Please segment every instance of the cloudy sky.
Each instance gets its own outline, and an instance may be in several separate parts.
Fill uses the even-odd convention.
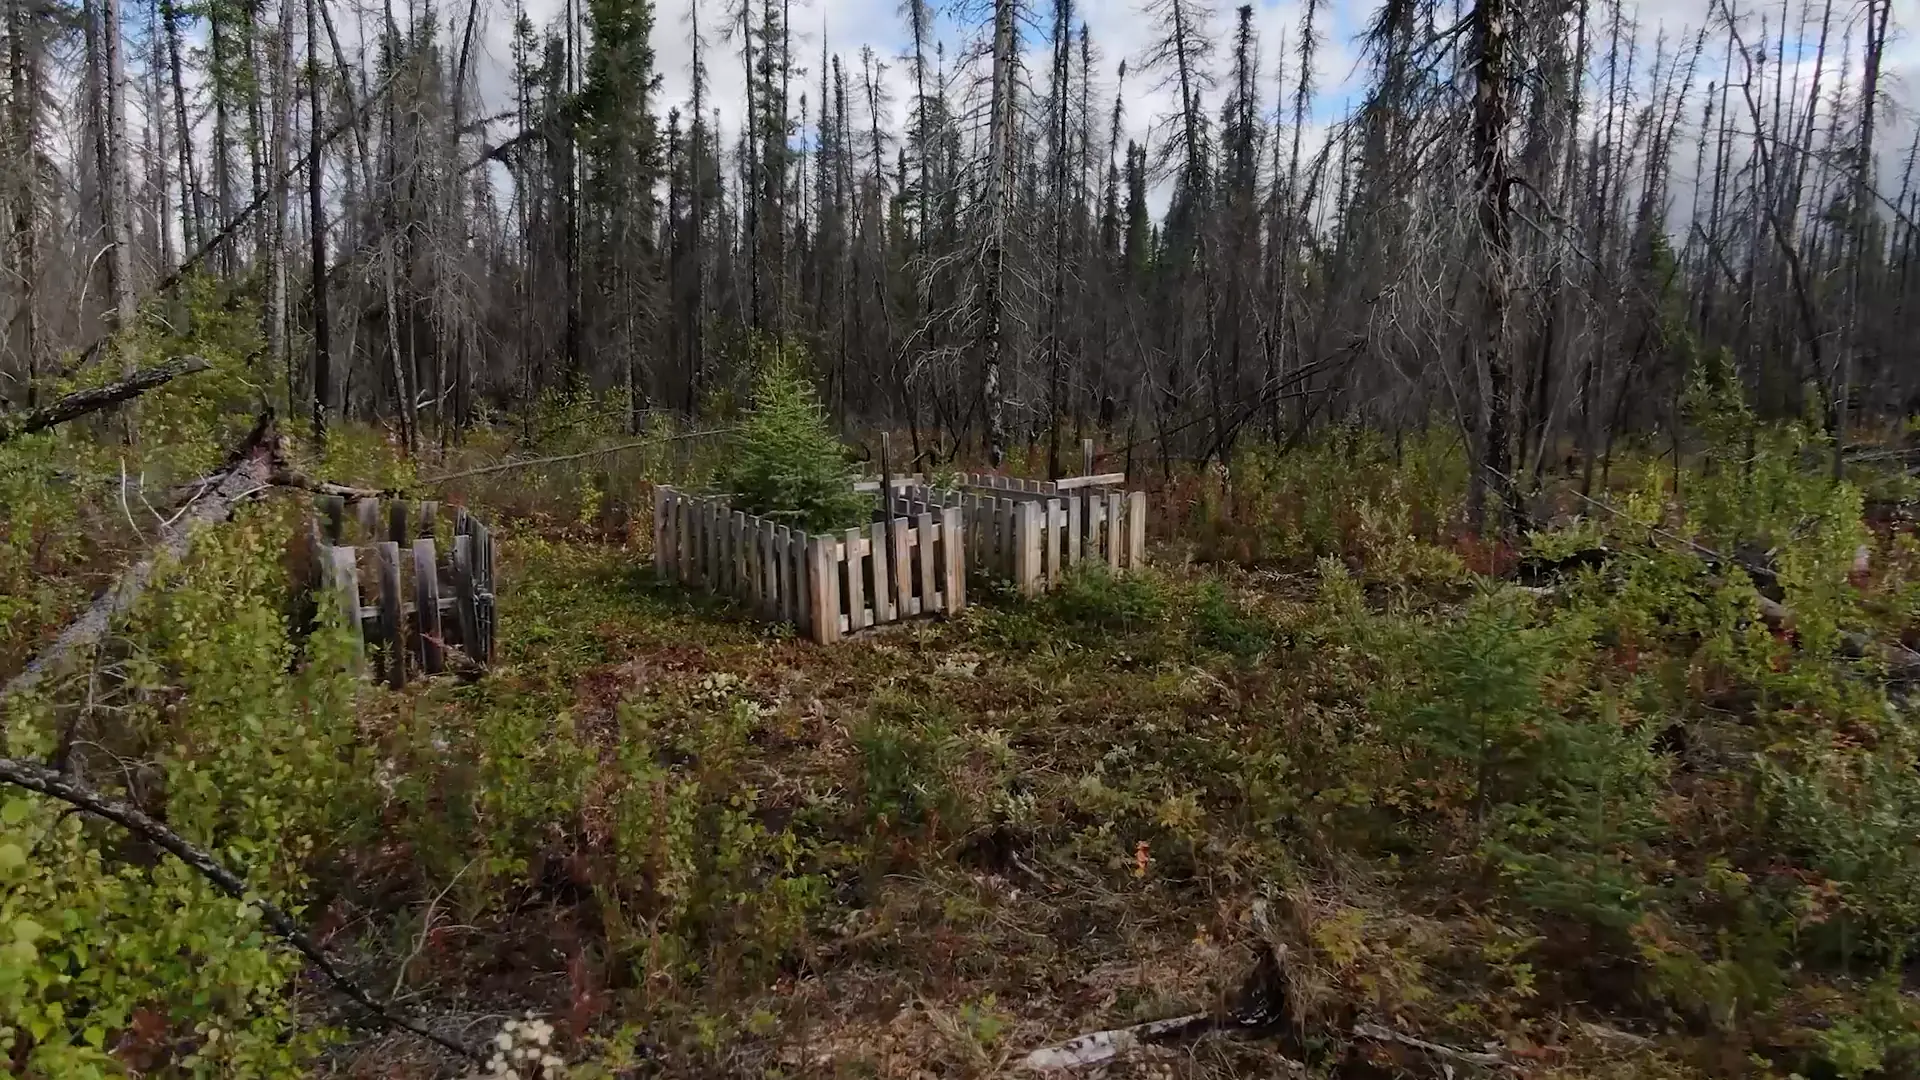
[[[795,60],[806,72],[795,76],[801,86],[817,87],[822,43],[855,67],[861,47],[871,47],[887,66],[897,132],[908,102],[908,67],[901,58],[908,36],[896,0],[790,0]],[[713,100],[729,127],[742,112],[744,97],[739,57],[718,33],[726,14],[720,0],[662,0],[653,37],[665,105],[684,104],[688,95],[689,7],[695,3],[708,41]],[[1318,14],[1315,78],[1318,87],[1310,143],[1354,105],[1361,82],[1359,36],[1376,5],[1370,0],[1325,0]],[[1153,27],[1139,0],[1079,0],[1077,16],[1088,25],[1097,53],[1097,96],[1103,116],[1111,101],[1117,65],[1124,58],[1135,69],[1152,38]],[[1889,119],[1898,131],[1912,131],[1904,109],[1920,76],[1920,38],[1907,29],[1920,20],[1920,0],[1894,0],[1894,39],[1888,50],[1889,92],[1903,114]],[[1295,0],[1254,0],[1264,99],[1271,110],[1278,51],[1295,47],[1304,4]],[[1630,0],[1627,11],[1648,48],[1662,31],[1671,43],[1706,22],[1713,0]],[[496,109],[511,104],[506,77],[511,11],[500,0],[482,0],[493,9],[483,15],[481,94]],[[1155,85],[1154,76],[1129,73],[1125,89],[1128,135],[1139,140],[1154,134],[1154,121],[1173,111],[1172,89]],[[936,37],[946,43],[949,59],[972,47],[990,0],[949,0],[936,6]],[[1220,44],[1214,67],[1224,76],[1233,18],[1233,6],[1219,2],[1212,13],[1212,35]],[[1862,0],[1834,0],[1834,10],[1857,53],[1864,13]],[[565,0],[525,0],[529,14],[541,24],[557,16]],[[1026,34],[1037,46],[1045,33],[1048,14],[1037,10]],[[1734,0],[1737,6],[1753,10],[1778,9],[1777,0]],[[1045,83],[1046,58],[1035,55],[1028,75]],[[1222,96],[1218,90],[1206,98],[1209,112],[1217,112]],[[1288,84],[1298,77],[1293,56],[1287,56]],[[1700,80],[1718,74],[1719,64],[1709,63]],[[1812,41],[1806,44],[1809,70]]]

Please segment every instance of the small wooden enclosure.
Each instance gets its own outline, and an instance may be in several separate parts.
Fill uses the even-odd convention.
[[[961,508],[900,498],[890,519],[830,534],[815,535],[736,510],[723,499],[697,496],[662,485],[655,488],[654,557],[658,576],[739,598],[765,619],[790,622],[817,642],[830,643],[867,627],[937,613],[955,614],[966,606]]]
[[[446,646],[456,646],[468,662],[484,666],[493,660],[495,633],[495,556],[490,529],[460,506],[453,509],[451,548],[443,554],[435,545],[439,506],[433,502],[355,500],[350,516],[345,500],[336,496],[317,497],[313,539],[319,594],[362,632],[354,663],[361,671],[368,671],[367,649],[373,650],[382,680],[395,687],[403,686],[410,674],[438,674],[447,668]],[[357,524],[357,545],[343,544],[350,531],[349,520]],[[372,590],[362,588],[363,569],[372,579]],[[409,532],[409,507],[416,509],[412,520],[418,535]],[[371,594],[373,604],[362,603]]]
[[[1144,491],[1124,492],[1114,485],[1124,482],[1123,474],[1105,474],[1050,481],[1025,480],[989,474],[961,474],[959,490],[918,488],[905,494],[944,507],[959,506],[964,512],[966,562],[971,572],[1011,580],[1022,595],[1033,596],[1060,584],[1067,572],[1084,561],[1103,563],[1115,573],[1134,570],[1144,564],[1147,504]]]

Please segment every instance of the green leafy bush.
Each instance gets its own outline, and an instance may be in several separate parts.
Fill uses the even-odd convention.
[[[730,497],[735,507],[757,515],[787,522],[809,531],[828,531],[862,523],[870,512],[870,499],[854,491],[842,447],[830,429],[819,397],[794,356],[794,346],[763,353],[752,406],[731,443],[731,453],[715,474],[714,485]]]
[[[353,746],[356,681],[346,669],[347,632],[332,625],[306,643],[307,664],[288,675],[296,651],[287,631],[283,550],[290,521],[265,506],[202,538],[190,559],[142,599],[125,634],[124,685],[91,724],[85,752],[97,761],[138,762],[149,791],[165,791],[165,819],[172,828],[244,876],[251,890],[296,911],[309,894],[309,863],[359,838],[376,816],[370,771]],[[0,796],[0,1058],[24,1066],[25,1075],[72,1077],[122,1075],[115,1045],[170,1055],[180,1075],[297,1076],[333,1033],[297,1019],[291,985],[303,962],[264,928],[256,903],[234,901],[172,857],[147,857],[116,827],[75,815],[53,800],[10,792]],[[16,713],[5,740],[8,754],[42,759],[54,746],[55,732]],[[119,797],[120,769],[98,769],[95,782]]]
[[[1052,595],[1051,603],[1055,611],[1063,620],[1096,629],[1117,631],[1140,630],[1158,622],[1166,615],[1167,599],[1160,584],[1143,573],[1117,575],[1102,564],[1082,563]]]

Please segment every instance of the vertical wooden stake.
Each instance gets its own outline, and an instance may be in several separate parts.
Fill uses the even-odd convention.
[[[345,499],[340,496],[323,496],[315,501],[325,518],[324,537],[328,545],[337,546],[342,543],[344,529]]]
[[[771,608],[769,617],[774,621],[783,621],[786,595],[785,567],[784,562],[787,525],[772,525],[769,530],[769,572]]]
[[[1005,498],[996,499],[997,517],[999,522],[998,537],[998,557],[996,571],[1000,576],[1013,580],[1018,584],[1018,557],[1016,553],[1017,512],[1015,501]]]
[[[1065,520],[1063,503],[1059,498],[1052,498],[1045,502],[1042,536],[1044,559],[1044,572],[1046,585],[1050,588],[1057,586],[1061,580],[1061,544]]]
[[[436,534],[438,505],[437,501],[423,501],[420,506],[419,535],[426,538],[433,538]]]
[[[358,575],[354,547],[334,546],[329,549],[330,582],[342,623],[350,635],[352,649],[351,668],[355,674],[364,674],[366,669],[365,654],[360,608]]]
[[[796,596],[796,609],[795,628],[798,633],[808,633],[811,629],[815,586],[812,580],[812,563],[811,537],[803,530],[795,530],[790,545],[789,563]]]
[[[964,508],[957,506],[950,506],[943,509],[940,529],[945,568],[945,611],[950,617],[959,613],[966,605],[965,579],[966,575],[964,528]]]
[[[1107,550],[1110,569],[1117,572],[1122,568],[1121,561],[1123,542],[1122,523],[1122,494],[1118,491],[1108,492],[1106,500],[1107,526]]]
[[[672,489],[665,485],[656,485],[654,489],[653,558],[656,579],[664,579],[668,573],[670,561],[667,533],[668,508],[672,497]]]
[[[1128,494],[1128,568],[1138,568],[1143,564],[1144,556],[1146,521],[1146,496],[1144,492],[1135,491]]]
[[[435,544],[431,536],[414,540],[413,549],[415,611],[415,642],[421,670],[429,674],[438,674],[443,670],[442,629]]]
[[[891,549],[888,562],[892,572],[893,611],[895,620],[904,620],[912,616],[913,578],[913,566],[909,552],[910,526],[903,520],[895,520],[890,513],[889,522]]]
[[[687,520],[687,500],[677,497],[674,501],[674,577],[681,584],[689,584],[693,578],[693,568],[686,564],[693,555],[693,523]]]
[[[405,647],[402,633],[399,548],[397,543],[386,541],[375,545],[379,594],[379,612],[376,639],[383,647],[386,679],[389,685],[397,689],[405,685]]]
[[[731,538],[733,549],[730,561],[728,591],[737,599],[745,599],[749,594],[749,580],[750,550],[748,544],[749,532],[746,514],[742,511],[734,511],[731,516]]]
[[[887,519],[873,524],[869,528],[872,552],[873,592],[872,598],[875,622],[882,623],[893,621],[896,617],[891,595],[893,579],[889,539],[890,527]]]
[[[1094,474],[1095,464],[1094,439],[1084,437],[1081,441],[1081,455],[1082,461],[1081,476],[1089,476]]]
[[[849,610],[849,632],[856,631],[869,625],[865,597],[865,558],[862,553],[863,530],[857,526],[845,531],[847,582],[847,606]]]
[[[475,618],[470,536],[458,533],[454,538],[453,560],[456,618],[460,640],[459,645],[473,661],[480,662],[475,650]]]
[[[389,519],[388,540],[398,545],[403,545],[409,542],[407,530],[407,504],[405,500],[395,499],[389,503]]]
[[[1031,500],[1022,500],[1017,505],[1018,513],[1015,531],[1015,578],[1021,595],[1031,598],[1039,594],[1041,567],[1041,505]]]
[[[917,538],[917,557],[919,576],[920,598],[917,613],[930,615],[939,609],[936,600],[937,587],[936,552],[934,517],[930,512],[922,511],[916,519],[915,530]]]
[[[380,506],[378,499],[360,499],[355,502],[355,512],[365,539],[369,543],[377,542],[379,534]]]
[[[1066,562],[1069,569],[1078,565],[1082,555],[1083,509],[1085,501],[1083,493],[1075,491],[1070,493],[1066,501],[1066,547],[1065,552]]]
[[[837,541],[831,536],[815,536],[810,541],[812,599],[812,638],[818,644],[830,644],[839,640],[839,597],[836,552]]]
[[[476,519],[472,524],[474,547],[472,554],[476,596],[476,633],[479,649],[475,659],[484,664],[491,664],[494,653],[494,627],[495,623],[493,563],[493,548],[490,528],[483,522]]]

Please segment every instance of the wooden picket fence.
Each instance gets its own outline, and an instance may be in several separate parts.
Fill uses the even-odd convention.
[[[964,511],[966,565],[974,575],[1011,580],[1022,595],[1033,596],[1061,584],[1066,574],[1083,562],[1100,562],[1117,574],[1144,566],[1147,507],[1145,492],[1124,492],[1110,486],[1125,482],[1122,473],[1069,478],[1056,482],[1025,480],[988,474],[962,474],[960,490],[919,488],[894,497],[895,507],[916,501],[944,508],[959,507]]]
[[[958,506],[936,507],[922,500],[918,510],[840,532],[816,535],[734,509],[723,499],[698,496],[663,485],[655,487],[654,556],[658,576],[738,598],[767,620],[791,623],[818,643],[830,643],[867,627],[938,613],[951,615],[965,608],[965,566],[962,541],[962,512]]]
[[[373,499],[356,500],[349,515],[347,501],[334,495],[317,497],[313,540],[318,581],[345,621],[361,628],[353,660],[358,671],[369,672],[367,649],[375,650],[382,680],[398,688],[413,674],[439,674],[448,667],[446,646],[457,646],[468,663],[484,666],[493,660],[495,639],[495,552],[490,529],[460,506],[453,509],[451,549],[444,561],[436,546],[439,506],[433,502],[385,501]],[[372,604],[364,603],[361,578],[362,550],[373,577]],[[358,523],[358,544],[345,544],[350,520]],[[409,536],[409,509],[417,526],[417,536]]]

